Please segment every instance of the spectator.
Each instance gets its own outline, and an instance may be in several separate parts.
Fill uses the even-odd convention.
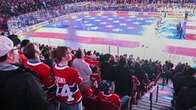
[[[100,90],[97,96],[97,97],[98,100],[102,100],[107,101],[113,104],[119,108],[120,108],[120,98],[117,94],[113,93],[112,88],[112,83],[105,80],[104,80],[100,82],[99,86],[99,90]]]
[[[131,88],[132,83],[131,83],[132,81],[131,80],[132,74],[129,68],[128,67],[127,62],[126,64],[126,59],[122,57],[121,57],[118,65],[115,69],[115,71],[111,77],[115,78],[114,79],[115,85],[115,92],[121,96],[131,95],[132,87]]]
[[[17,35],[11,34],[13,35],[9,35],[8,38],[11,39],[16,47],[17,48],[19,48],[21,46],[19,45],[21,41],[20,40]]]
[[[83,80],[86,84],[90,85],[90,76],[92,73],[92,71],[88,63],[85,62],[84,57],[84,56],[81,50],[78,50],[75,55],[76,58],[73,60],[73,67],[74,67],[78,70],[80,75],[83,79]]]
[[[100,65],[101,63],[100,68],[101,73],[101,77],[103,80],[107,80],[114,81],[113,76],[113,75],[115,71],[114,72],[114,67],[111,63],[112,57],[113,56],[109,54],[105,54],[102,58],[100,62],[101,62]]]
[[[5,37],[0,37],[0,74],[0,97],[0,102],[2,106],[5,110],[48,110],[47,107],[47,101],[43,91],[36,79],[31,73],[20,67],[14,65],[12,64],[17,62],[16,58],[18,58],[17,49],[14,48],[13,42],[9,39]]]
[[[28,60],[26,66],[26,68],[28,68],[35,73],[35,74],[39,79],[39,80],[42,85],[42,87],[48,97],[47,97],[49,102],[50,108],[55,108],[54,103],[54,99],[56,88],[55,84],[54,83],[54,78],[51,77],[53,77],[51,73],[52,72],[51,68],[47,65],[41,62],[40,59],[40,52],[39,48],[34,44],[30,43],[24,48],[24,54],[27,58]]]
[[[24,52],[23,51],[25,46],[26,46],[31,42],[27,39],[25,39],[21,41],[20,47],[20,51]]]
[[[51,50],[48,46],[44,46],[41,51],[41,53],[43,57],[44,58],[40,60],[52,68],[54,64],[52,63],[54,63],[52,59],[51,58]]]
[[[196,77],[195,79],[196,70],[185,64],[183,64],[179,63],[176,67],[174,71],[175,72],[176,72],[174,76],[173,77],[174,94],[174,100],[176,101],[175,105],[176,109],[181,110],[187,110],[195,106],[196,98],[194,94],[196,89]]]
[[[29,44],[31,42],[29,40],[25,39],[23,40],[22,41],[20,45],[19,56],[20,63],[24,66],[24,67],[28,65],[25,64],[27,64],[27,60],[28,60],[24,54],[23,51],[25,46]]]
[[[56,95],[59,100],[61,104],[60,106],[60,110],[82,110],[82,97],[81,93],[79,89],[79,86],[82,82],[82,78],[80,77],[78,72],[73,68],[68,66],[68,61],[72,60],[71,59],[70,54],[68,50],[68,48],[64,47],[59,47],[55,50],[56,54],[54,56],[56,63],[53,70],[54,71],[55,79],[55,80],[57,87]]]

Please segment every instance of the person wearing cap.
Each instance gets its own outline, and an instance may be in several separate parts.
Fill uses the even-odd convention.
[[[18,66],[13,65],[18,62],[18,55],[17,48],[14,48],[14,44],[13,43],[9,38],[2,36],[0,38],[0,98],[1,108],[4,108],[4,110],[47,110],[48,108],[46,97],[41,87],[34,76],[28,71]]]

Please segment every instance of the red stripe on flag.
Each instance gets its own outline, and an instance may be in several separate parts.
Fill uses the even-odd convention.
[[[75,42],[83,43],[92,44],[97,44],[112,45],[121,47],[136,48],[140,46],[140,43],[135,41],[131,41],[121,40],[106,38],[98,38],[87,36],[76,36],[74,39]],[[50,33],[40,32],[36,32],[38,33],[31,34],[30,37],[45,38],[52,38],[65,40],[69,40],[69,37],[67,35],[60,33]]]
[[[196,26],[187,26],[186,29],[192,29],[196,30]]]
[[[196,55],[196,48],[192,48],[182,47],[171,46],[167,46],[166,49],[167,52],[171,54],[181,55],[186,56],[191,56],[195,57]]]
[[[187,34],[186,37],[187,40],[196,40],[196,34]]]
[[[67,35],[68,34],[56,33],[42,32],[36,32],[27,36],[32,37],[46,38],[51,38],[58,39],[62,39],[66,40],[68,38]]]

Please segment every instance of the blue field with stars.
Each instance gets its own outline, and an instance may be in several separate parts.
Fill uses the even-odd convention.
[[[152,17],[147,17],[149,18],[130,16],[123,17],[115,16],[98,16],[94,17],[90,16],[83,16],[85,17],[76,18],[76,19],[71,21],[69,20],[64,20],[64,21],[53,24],[51,24],[44,27],[49,28],[67,28],[70,26],[77,30],[88,31],[105,32],[106,34],[108,33],[112,33],[127,34],[134,35],[143,36],[145,30],[148,26],[153,24],[154,22],[155,24],[156,19]]]

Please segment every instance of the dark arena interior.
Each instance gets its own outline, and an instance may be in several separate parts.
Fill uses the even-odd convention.
[[[196,110],[196,0],[0,0],[0,101],[2,110]]]

